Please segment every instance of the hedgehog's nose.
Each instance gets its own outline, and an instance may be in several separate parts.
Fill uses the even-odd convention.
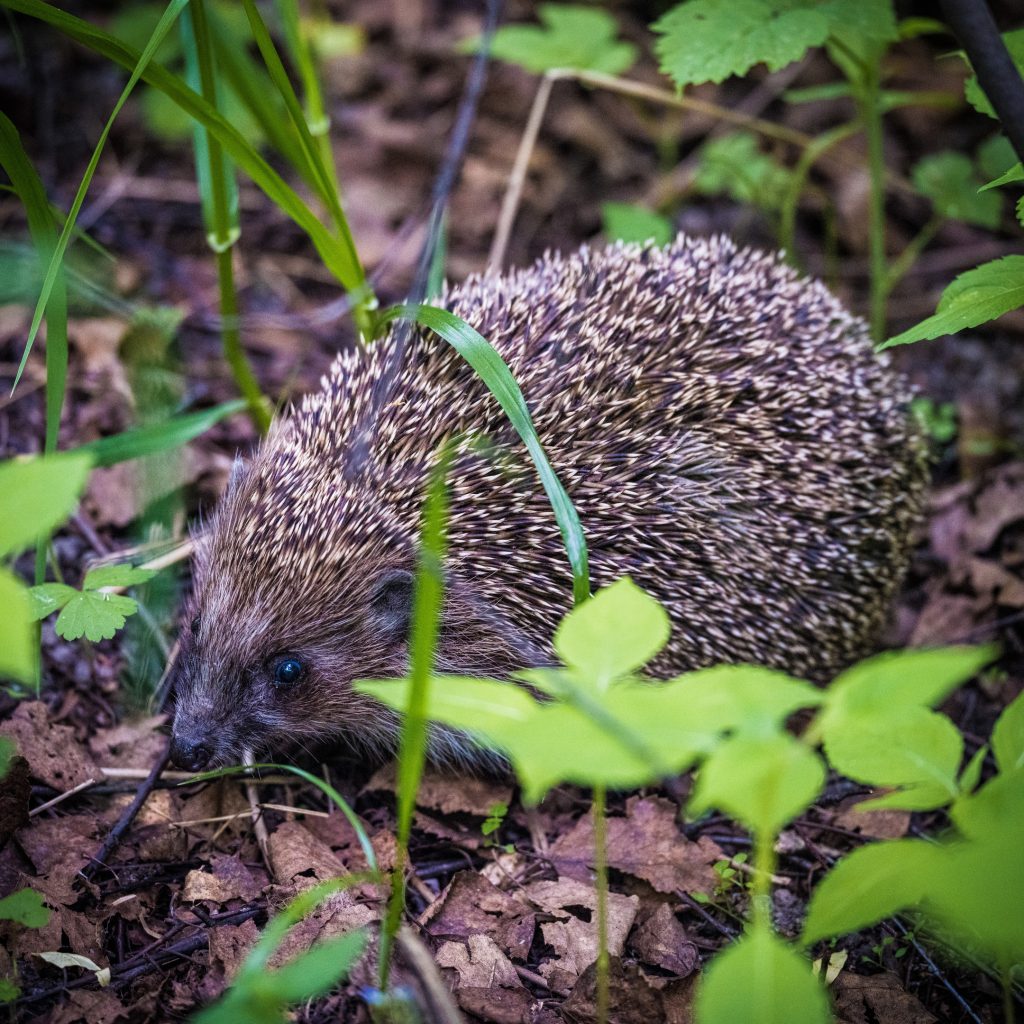
[[[197,772],[202,770],[209,762],[212,756],[212,750],[210,746],[202,741],[183,736],[175,735],[172,739],[170,752],[171,760],[180,768],[188,771]]]

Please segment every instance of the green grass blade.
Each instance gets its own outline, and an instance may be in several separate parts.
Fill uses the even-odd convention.
[[[0,113],[0,161],[25,209],[31,238],[40,261],[49,261],[57,248],[58,237],[55,218],[39,176],[23,148],[16,128],[6,116]],[[64,400],[68,359],[66,278],[61,264],[59,265],[45,309],[48,330],[46,352],[46,430],[44,450],[48,453],[56,451],[61,411]]]
[[[559,526],[572,571],[574,600],[577,605],[587,599],[590,591],[588,553],[583,529],[577,512],[548,458],[539,439],[523,394],[505,361],[482,335],[460,318],[448,311],[434,306],[422,304],[392,307],[381,314],[381,324],[402,318],[415,321],[435,332],[455,348],[477,373],[500,404],[525,445],[535,465]]]
[[[95,467],[106,467],[122,462],[151,455],[181,446],[205,431],[225,417],[246,410],[245,400],[234,400],[202,411],[181,415],[163,422],[140,427],[94,441],[68,451],[88,455]]]
[[[38,331],[53,288],[62,265],[63,257],[72,234],[74,226],[95,172],[114,121],[127,100],[162,41],[178,16],[189,0],[170,0],[154,32],[135,65],[128,81],[103,128],[75,197],[52,255],[43,283],[22,357],[12,387],[12,392],[19,382]]]
[[[163,92],[190,116],[201,123],[217,138],[234,161],[275,204],[309,236],[325,265],[349,293],[355,303],[363,302],[367,286],[361,266],[353,262],[335,237],[327,230],[308,206],[244,137],[241,133],[179,78],[157,63],[152,61],[145,69],[142,76],[149,84]],[[39,19],[56,28],[71,38],[124,67],[133,68],[138,62],[138,56],[134,50],[104,31],[41,0],[0,0],[4,7]]]
[[[391,951],[405,905],[405,872],[413,815],[426,755],[428,721],[427,717],[428,695],[443,603],[444,575],[443,567],[447,542],[447,481],[452,459],[452,446],[446,445],[432,474],[424,507],[419,564],[414,591],[410,649],[409,702],[403,719],[399,747],[397,801],[397,853],[388,908],[381,936],[380,971],[380,989],[387,991]]]
[[[253,0],[243,0],[255,39],[269,74],[284,102],[290,116],[306,161],[313,168],[316,178],[318,194],[328,207],[340,241],[353,261],[358,264],[358,256],[348,223],[340,204],[336,186],[322,160],[320,150],[311,135],[304,113],[265,24]]]
[[[309,36],[304,33],[296,0],[275,0],[275,7],[280,18],[287,48],[292,60],[297,67],[303,88],[305,117],[310,133],[315,139],[334,194],[341,196],[329,135],[330,120],[325,107],[315,52]]]

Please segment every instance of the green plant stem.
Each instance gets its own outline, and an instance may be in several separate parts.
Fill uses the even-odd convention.
[[[221,331],[224,356],[230,367],[237,387],[247,403],[249,413],[261,434],[266,434],[270,426],[271,416],[268,406],[242,347],[240,331],[238,325],[238,306],[233,271],[232,248],[216,252],[220,299]]]
[[[239,234],[233,222],[226,181],[227,167],[220,141],[207,131],[206,142],[211,219],[209,243],[215,254],[217,266],[223,352],[239,391],[246,400],[251,417],[261,433],[265,434],[270,427],[271,418],[258,383],[245,355],[238,325],[238,304],[233,271],[232,248]],[[213,107],[218,107],[212,47],[204,0],[191,0],[190,11],[203,98]]]
[[[945,222],[946,218],[940,214],[934,214],[931,218],[922,228],[888,269],[884,284],[884,292],[886,299],[916,261],[924,249],[936,235]]]
[[[447,479],[454,447],[447,444],[442,450],[438,464],[432,475],[424,510],[419,569],[415,581],[410,647],[410,693],[409,704],[403,720],[398,752],[397,847],[389,901],[380,939],[379,968],[379,986],[382,992],[387,990],[391,963],[391,953],[405,907],[405,873],[415,802],[426,758],[428,721],[427,717],[428,695],[441,616],[444,590],[443,567],[446,548],[447,509]]]
[[[876,344],[886,337],[886,280],[887,276],[885,204],[885,173],[880,80],[880,61],[870,59],[864,68],[864,77],[857,90],[860,113],[866,132],[870,181],[869,208],[869,247],[870,291],[869,320],[872,336]]]
[[[802,152],[792,171],[786,193],[782,201],[779,232],[780,246],[791,261],[796,251],[795,240],[795,223],[800,197],[803,193],[810,170],[817,160],[838,143],[861,130],[862,126],[858,120],[835,128],[814,139]]]
[[[775,866],[774,835],[758,833],[755,837],[753,873],[751,897],[752,903],[751,918],[754,926],[769,932],[773,930],[771,915],[771,882]]]
[[[602,785],[593,787],[593,808],[595,863],[597,902],[596,912],[597,922],[596,1003],[596,1015],[598,1024],[607,1024],[609,1008],[609,964],[607,919],[608,907],[607,821],[606,816],[606,788]]]

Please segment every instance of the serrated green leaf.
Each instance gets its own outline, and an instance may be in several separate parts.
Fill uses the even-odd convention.
[[[996,723],[992,733],[991,742],[993,753],[1000,772],[1008,772],[1024,766],[1024,693],[1021,693],[1004,709]]]
[[[981,187],[985,190],[1018,180],[1024,180],[1024,169],[1020,163],[1011,144],[1004,134],[995,134],[979,146],[977,152],[977,160],[980,173],[991,180]]]
[[[831,35],[857,37],[881,42],[896,39],[896,27],[890,0],[861,0],[857,3],[829,0],[690,0],[677,4],[651,27],[660,37],[654,46],[662,68],[680,87],[707,81],[719,82],[733,75],[742,75],[761,62],[774,72],[799,59],[809,48],[823,45]]]
[[[963,153],[945,152],[927,156],[919,161],[912,170],[912,179],[916,188],[931,200],[937,212],[944,216],[991,229],[998,227],[1001,218],[1002,202],[1000,196],[995,192],[978,191],[981,185],[975,173],[972,161]]]
[[[35,667],[34,644],[34,633],[32,625],[31,603],[28,590],[18,578],[4,569],[0,569],[0,606],[3,610],[0,620],[0,678],[9,678],[28,683],[33,681]]]
[[[62,608],[73,598],[80,593],[77,589],[61,583],[45,583],[28,588],[28,592],[31,603],[30,609],[32,621],[39,621]]]
[[[671,627],[668,615],[660,604],[642,590],[627,576],[600,591],[566,616],[555,633],[554,647],[564,663],[577,669],[589,685],[601,692],[615,679],[640,669],[658,653],[668,641]]]
[[[1024,305],[1024,255],[1011,255],[981,265],[958,276],[944,291],[935,314],[879,346],[880,351],[895,346],[957,333],[962,330],[978,326]]]
[[[0,920],[7,920],[14,921],[26,927],[41,928],[49,922],[51,911],[44,905],[41,895],[37,892],[29,888],[24,888],[9,895],[0,900]]]
[[[987,97],[984,93],[979,83],[976,75],[972,75],[965,83],[965,96],[968,101],[978,112],[993,118],[998,118]],[[1024,78],[1024,28],[1020,28],[1003,33],[1002,37],[1010,56],[1017,68],[1019,74]]]
[[[958,788],[956,780],[963,752],[963,742],[960,733],[948,718],[925,708],[895,706],[884,715],[850,716],[824,730],[825,751],[831,765],[844,775],[873,786],[934,786],[945,788],[945,799],[940,803],[947,803],[956,797]]]
[[[758,1024],[830,1024],[832,1018],[824,985],[813,973],[809,962],[772,932],[755,924],[745,935],[731,944],[712,960],[698,987],[695,1004],[695,1017],[699,1024],[732,1024],[756,1020]]]
[[[651,242],[658,246],[665,246],[671,241],[675,233],[674,227],[669,219],[638,205],[618,202],[607,202],[602,205],[603,232],[608,241],[617,241],[642,243]]]
[[[89,570],[82,584],[82,590],[97,590],[107,587],[130,587],[146,582],[156,576],[156,571],[132,566],[128,564],[102,566]]]
[[[750,203],[764,210],[772,211],[780,207],[790,186],[792,173],[761,150],[759,140],[750,132],[736,131],[711,140],[700,149],[700,162],[694,180],[694,187],[704,195],[727,195],[741,203]]]
[[[0,464],[0,556],[18,552],[50,534],[54,528],[64,520],[74,507],[87,478],[90,466],[89,460],[81,455],[62,454],[37,458],[7,460]]]
[[[93,642],[112,638],[119,629],[123,627],[127,616],[135,613],[138,607],[137,601],[125,596],[90,591],[77,593],[66,604],[57,619],[55,627],[58,634],[68,640],[76,640],[84,636]]]
[[[826,774],[821,758],[804,744],[784,733],[761,737],[741,735],[728,739],[715,749],[700,768],[689,810],[693,815],[714,808],[724,811],[758,835],[769,836],[778,832],[783,825],[808,807],[824,785]]]
[[[517,64],[536,74],[560,68],[596,71],[611,75],[621,74],[633,64],[636,58],[636,48],[633,43],[617,40],[618,29],[615,19],[606,11],[590,6],[548,3],[539,5],[538,15],[542,25],[509,25],[501,27],[494,35],[491,46],[492,57]]]
[[[803,945],[809,945],[821,939],[856,931],[919,902],[932,884],[932,875],[942,861],[943,851],[931,843],[920,840],[899,840],[874,844],[856,849],[842,858],[813,890],[802,935]]]

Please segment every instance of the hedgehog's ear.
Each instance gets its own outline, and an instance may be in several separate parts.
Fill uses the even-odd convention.
[[[408,633],[411,621],[414,583],[414,575],[406,569],[392,568],[384,571],[375,584],[370,599],[370,608],[378,627],[391,637],[405,637]]]

